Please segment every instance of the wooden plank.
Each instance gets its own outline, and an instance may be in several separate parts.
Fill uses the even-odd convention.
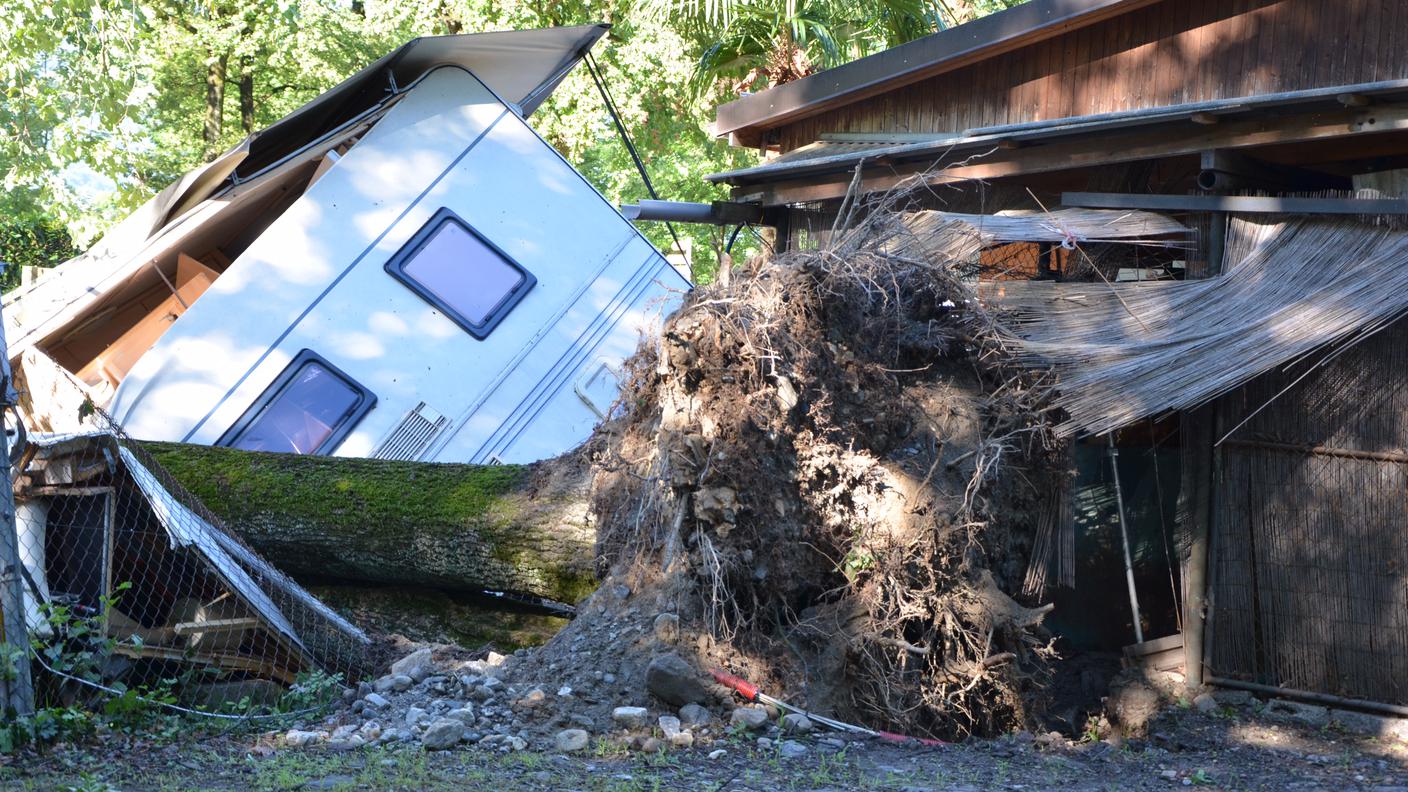
[[[213,666],[230,670],[248,671],[261,674],[291,685],[296,679],[296,671],[260,658],[227,653],[201,653],[183,649],[150,645],[136,646],[119,642],[112,651],[116,654],[137,658],[157,658]]]
[[[936,184],[977,179],[991,179],[1066,170],[1150,159],[1195,156],[1210,148],[1242,148],[1330,139],[1352,140],[1356,137],[1408,130],[1408,105],[1384,105],[1368,113],[1347,111],[1277,117],[1258,121],[1229,122],[1189,131],[1186,126],[1174,122],[1152,130],[1146,128],[1124,135],[1090,136],[1015,150],[997,150],[971,163],[936,170],[936,164],[961,161],[976,154],[969,148],[939,160],[875,167],[863,181],[862,188],[868,192],[891,189],[925,171],[932,171],[922,182]],[[843,173],[734,187],[733,200],[759,202],[767,206],[843,197],[851,179],[849,168]]]
[[[172,629],[176,635],[183,636],[193,634],[228,632],[255,628],[259,627],[259,619],[252,617],[243,618],[218,619],[206,621],[184,622],[175,624]]]
[[[1313,446],[1271,441],[1228,439],[1221,445],[1236,448],[1282,451],[1292,453],[1367,461],[1374,461],[1401,464],[1408,464],[1408,454],[1397,452],[1383,452],[1343,449],[1317,445]]]
[[[1181,632],[1172,635],[1135,644],[1128,645],[1123,648],[1123,652],[1126,656],[1137,657],[1158,653],[1170,649],[1181,649],[1185,643]]]
[[[1356,199],[1334,198],[1255,196],[1175,195],[1069,192],[1062,195],[1062,205],[1070,207],[1136,209],[1163,211],[1206,211],[1248,213],[1279,213],[1360,215],[1408,214],[1408,199]]]

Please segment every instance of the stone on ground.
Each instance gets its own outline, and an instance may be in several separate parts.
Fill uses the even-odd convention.
[[[583,729],[568,729],[559,732],[555,737],[554,744],[556,751],[564,753],[571,753],[586,749],[590,741],[590,735]]]
[[[625,706],[614,708],[612,718],[614,722],[626,728],[641,728],[645,726],[648,716],[648,711],[645,707]]]
[[[779,750],[782,757],[787,758],[797,758],[805,755],[808,751],[807,747],[802,743],[792,740],[786,740],[781,743]]]
[[[405,675],[416,681],[422,680],[429,675],[433,669],[432,651],[429,647],[416,650],[392,664],[390,671],[392,675]]]
[[[654,657],[646,668],[646,685],[648,690],[659,699],[677,707],[692,703],[699,703],[709,700],[710,696],[709,690],[704,681],[691,665],[676,654],[668,653]]]
[[[731,725],[738,726],[755,731],[766,727],[769,721],[769,717],[767,711],[759,707],[751,706],[742,706],[734,709],[730,719]]]
[[[712,720],[712,716],[708,709],[697,704],[687,704],[679,709],[679,716],[680,720],[684,726],[693,727],[697,727],[706,725]]]
[[[812,722],[806,715],[799,713],[790,713],[782,717],[782,727],[785,732],[792,733],[808,733],[814,730],[814,726]]]
[[[300,730],[294,729],[286,733],[285,738],[285,743],[291,747],[302,747],[314,744],[325,739],[328,735],[322,732]]]
[[[657,639],[664,643],[675,643],[679,636],[679,618],[677,614],[671,613],[663,613],[658,615],[654,621],[654,632]]]
[[[433,721],[421,737],[422,745],[428,750],[443,750],[454,747],[463,740],[465,733],[465,725],[459,721],[446,718]]]

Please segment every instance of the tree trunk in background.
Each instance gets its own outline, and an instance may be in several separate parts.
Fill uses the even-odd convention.
[[[475,466],[262,453],[196,445],[149,443],[143,445],[184,486],[266,559],[296,577],[407,585],[465,592],[509,591],[573,604],[595,588],[595,531],[588,517],[586,495],[591,467],[574,453],[528,466],[503,465]]]
[[[212,161],[220,152],[219,146],[223,125],[223,108],[228,55],[222,54],[207,63],[206,78],[206,102],[203,131],[203,140],[205,148],[205,161]]]
[[[240,71],[239,94],[241,117],[241,125],[243,132],[247,136],[253,133],[255,128],[254,103],[254,89],[253,60],[252,56],[246,55],[240,58]]]

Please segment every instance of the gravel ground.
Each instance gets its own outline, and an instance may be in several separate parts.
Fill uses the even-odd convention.
[[[471,748],[428,752],[412,741],[336,752],[325,747],[289,748],[270,735],[188,735],[159,740],[112,736],[85,745],[57,747],[44,755],[9,757],[0,768],[1,789],[54,790],[492,790],[754,790],[761,792],[784,790],[1063,790],[1170,789],[1189,785],[1217,789],[1408,791],[1408,743],[1396,734],[1357,734],[1334,722],[1317,727],[1297,720],[1297,713],[1252,704],[1203,713],[1191,708],[1167,710],[1151,723],[1150,738],[1116,745],[1025,734],[933,748],[850,742],[842,747],[833,734],[819,733],[797,738],[803,750],[787,757],[781,740],[763,748],[755,738],[731,735],[697,748],[654,753],[630,752],[599,738],[584,752],[569,756],[550,751]]]

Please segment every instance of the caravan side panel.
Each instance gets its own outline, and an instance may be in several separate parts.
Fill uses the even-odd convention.
[[[117,417],[137,436],[213,444],[234,424],[302,350],[311,349],[376,395],[377,403],[334,452],[365,457],[423,413],[441,417],[437,430],[414,456],[447,461],[526,461],[559,453],[584,439],[602,411],[602,375],[589,384],[592,399],[576,393],[584,372],[614,366],[634,351],[642,334],[688,286],[622,217],[525,124],[461,69],[433,71],[255,243],[135,368],[119,392]],[[452,211],[538,281],[485,338],[476,338],[383,269],[385,264],[442,208]]]

